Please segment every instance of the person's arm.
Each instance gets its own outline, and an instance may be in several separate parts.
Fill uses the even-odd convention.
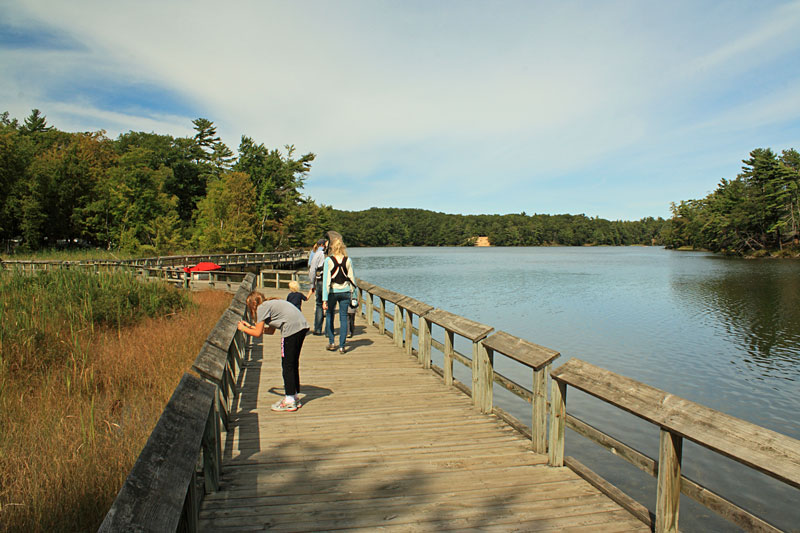
[[[313,282],[312,285],[305,297],[307,302],[309,300],[314,291]]]
[[[309,279],[311,284],[312,290],[315,290],[315,286],[316,272],[319,266],[323,264],[325,257],[320,251],[316,251],[309,267]]]
[[[309,262],[309,269],[308,274],[312,290],[315,284],[315,275],[317,254],[315,251],[312,257]]]
[[[348,256],[348,275],[351,282],[352,287],[351,292],[351,298],[357,298],[357,290],[356,277],[354,271],[353,265],[351,260]]]
[[[329,284],[330,276],[329,267],[332,263],[329,259],[331,258],[327,258],[323,264],[323,274],[322,289],[323,295],[322,299],[323,303],[323,309],[327,309],[327,302],[329,295]]]
[[[265,324],[263,321],[252,325],[244,321],[240,321],[237,325],[237,329],[249,335],[256,337],[261,337],[265,333],[270,334],[270,335],[274,333],[274,328],[270,327],[265,328]]]

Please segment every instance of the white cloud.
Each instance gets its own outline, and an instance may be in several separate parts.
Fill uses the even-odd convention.
[[[181,97],[200,115],[215,121],[224,140],[235,149],[242,133],[273,148],[294,143],[299,151],[319,154],[307,191],[342,207],[412,204],[422,190],[457,196],[459,189],[470,190],[464,201],[487,196],[492,189],[545,188],[558,181],[635,153],[643,166],[625,172],[648,174],[647,152],[664,161],[666,153],[687,151],[708,128],[719,129],[744,114],[740,129],[746,132],[773,123],[783,109],[798,109],[791,92],[798,84],[769,90],[780,104],[759,105],[758,98],[696,112],[698,94],[725,92],[718,75],[739,76],[764,56],[774,60],[800,44],[794,28],[800,20],[798,2],[759,10],[760,16],[719,5],[614,3],[446,2],[239,2],[223,6],[209,2],[53,2],[29,0],[14,7],[14,21],[50,25],[83,46],[68,52],[18,51],[0,58],[0,67],[19,74],[0,81],[0,94],[5,100],[40,108],[51,118],[65,117],[59,127],[107,121],[109,129],[143,129],[182,135],[191,133],[191,118],[163,111],[141,114],[100,109],[88,98],[49,100],[35,88],[37,80],[65,79],[88,72],[121,84],[149,84]],[[378,178],[395,180],[364,194],[359,191]],[[24,64],[37,67],[26,76]]]

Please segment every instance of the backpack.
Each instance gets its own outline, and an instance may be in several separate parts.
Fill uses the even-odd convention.
[[[333,266],[331,272],[331,280],[330,278],[331,287],[334,283],[339,284],[343,284],[347,282],[352,283],[350,279],[346,264],[348,258],[344,255],[342,262],[338,262],[334,256],[330,256]]]

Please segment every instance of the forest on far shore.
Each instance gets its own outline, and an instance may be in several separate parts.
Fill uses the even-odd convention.
[[[0,240],[3,251],[32,251],[79,246],[143,255],[188,252],[266,251],[309,246],[330,228],[341,232],[349,246],[471,246],[478,236],[487,236],[494,246],[587,245],[652,245],[742,253],[797,249],[800,214],[800,156],[794,149],[777,154],[768,149],[754,149],[737,178],[722,180],[717,190],[702,200],[688,200],[672,205],[672,219],[648,217],[637,221],[608,220],[584,215],[556,214],[457,215],[410,208],[373,208],[356,212],[337,210],[303,194],[303,187],[310,175],[315,153],[298,154],[291,144],[277,150],[242,134],[236,154],[220,140],[213,122],[202,117],[192,121],[195,133],[191,138],[130,131],[110,140],[103,131],[74,133],[61,131],[47,124],[46,117],[36,108],[22,121],[0,113]]]

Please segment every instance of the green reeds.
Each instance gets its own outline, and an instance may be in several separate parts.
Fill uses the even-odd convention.
[[[11,272],[0,275],[0,296],[2,300],[0,320],[0,350],[2,354],[0,372],[23,373],[40,372],[53,365],[72,363],[77,372],[79,366],[85,366],[86,350],[79,339],[87,332],[93,332],[96,326],[112,326],[118,329],[145,317],[161,316],[183,308],[188,302],[183,292],[161,283],[144,283],[125,273],[91,273],[69,270],[56,270],[27,275]]]
[[[52,271],[35,275],[0,273],[0,352],[4,361],[0,367],[0,531],[52,532],[65,531],[96,531],[182,374],[189,369],[207,335],[230,302],[230,295],[219,292],[190,295],[199,305],[189,304],[189,295],[162,284],[141,282],[126,274],[96,274],[73,271]]]

